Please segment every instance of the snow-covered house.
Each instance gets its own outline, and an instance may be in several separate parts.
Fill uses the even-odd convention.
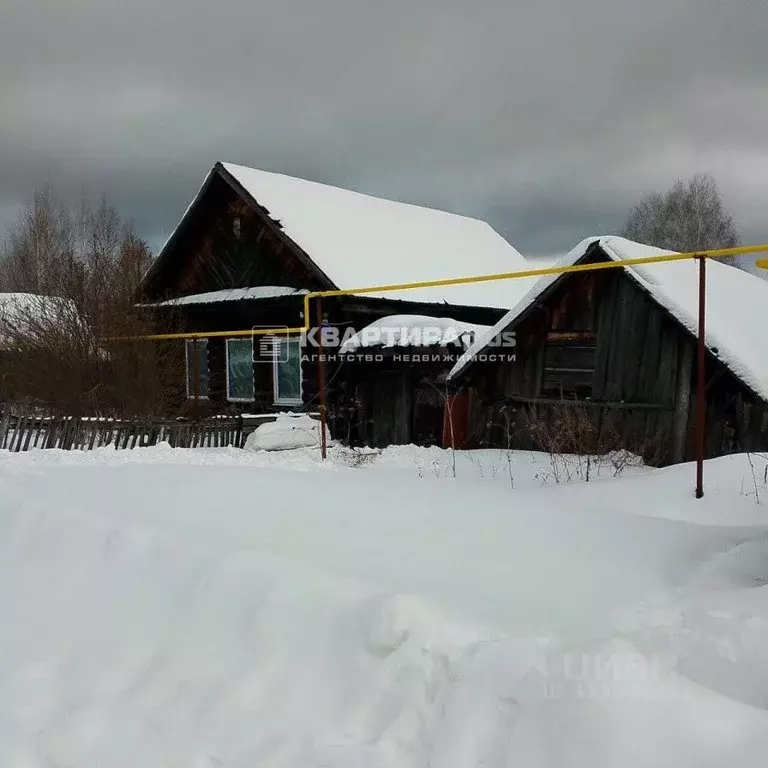
[[[424,207],[386,200],[313,182],[239,166],[217,162],[142,282],[139,300],[159,313],[172,312],[184,332],[225,332],[260,327],[302,327],[306,291],[360,288],[520,270],[527,265],[522,256],[485,222]],[[187,346],[188,394],[206,398],[212,409],[283,410],[317,407],[318,389],[313,353],[297,336],[279,342],[278,354],[262,362],[249,337],[211,337]],[[491,282],[439,288],[358,293],[322,300],[323,324],[338,330],[340,342],[373,323],[392,316],[417,315],[491,326],[511,307],[522,286]],[[357,392],[351,391],[332,349],[327,371],[329,402],[354,401]],[[386,399],[397,373],[381,371],[379,400]],[[389,406],[383,400],[378,410],[385,412]]]
[[[471,399],[468,429],[474,443],[537,447],[537,435],[554,434],[576,407],[589,416],[592,435],[606,434],[625,447],[635,447],[660,464],[693,459],[698,298],[698,265],[693,260],[542,277],[492,329],[478,339],[451,371],[448,379]],[[768,282],[729,265],[709,260],[707,281],[706,454],[711,457],[731,452],[768,448],[768,347],[765,336],[768,317]],[[614,236],[587,238],[558,263],[566,265],[658,255],[664,252]],[[515,351],[514,360],[500,357],[511,340]]]

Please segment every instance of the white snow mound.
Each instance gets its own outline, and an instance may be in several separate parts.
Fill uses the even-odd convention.
[[[279,414],[274,422],[263,424],[247,437],[244,449],[254,451],[277,451],[316,447],[321,446],[321,422],[304,414]],[[329,438],[326,426],[326,437]]]

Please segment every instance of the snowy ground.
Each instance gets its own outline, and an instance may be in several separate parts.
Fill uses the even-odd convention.
[[[364,456],[336,447],[323,465],[315,448],[264,454],[229,449],[177,450],[161,447],[131,451],[0,453],[0,766],[11,768],[306,768],[380,768],[727,766],[763,766],[768,744],[768,497],[765,458],[736,456],[707,463],[705,501],[692,499],[693,467],[652,470],[608,462],[590,468],[591,482],[578,462],[554,467],[546,455],[489,451],[457,454],[455,479],[451,453],[407,447]]]

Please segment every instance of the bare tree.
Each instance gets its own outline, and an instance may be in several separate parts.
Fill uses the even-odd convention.
[[[32,406],[72,415],[165,415],[183,383],[183,353],[178,346],[124,340],[152,332],[154,319],[135,306],[136,287],[152,260],[148,247],[105,199],[93,207],[85,198],[73,209],[60,204],[47,188],[23,208],[7,235],[4,251],[0,256],[0,332],[2,375],[0,398],[25,401]]]
[[[646,194],[630,213],[621,234],[628,239],[669,250],[684,252],[708,249],[728,248],[740,245],[740,235],[734,218],[726,211],[714,177],[709,174],[696,174],[687,181],[679,180],[665,193],[654,192]],[[739,259],[728,259],[727,263],[739,266]]]

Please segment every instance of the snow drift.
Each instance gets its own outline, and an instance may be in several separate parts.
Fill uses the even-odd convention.
[[[322,438],[320,421],[305,414],[278,414],[274,422],[269,422],[261,425],[246,438],[245,450],[258,451],[292,450],[291,449],[320,447]],[[326,439],[330,442],[330,437],[326,426]]]
[[[374,456],[364,468],[351,468],[338,457],[321,466],[314,451],[246,452],[229,449],[60,452],[0,455],[0,765],[16,768],[134,768],[139,765],[187,768],[278,766],[441,768],[532,766],[759,766],[768,747],[768,564],[766,507],[754,502],[765,487],[743,456],[707,463],[708,495],[702,503],[691,497],[691,469],[639,470],[630,477],[564,486],[541,484],[547,457],[493,452],[462,454],[456,481],[443,476],[448,454],[405,447]],[[510,465],[516,490],[505,476]]]

